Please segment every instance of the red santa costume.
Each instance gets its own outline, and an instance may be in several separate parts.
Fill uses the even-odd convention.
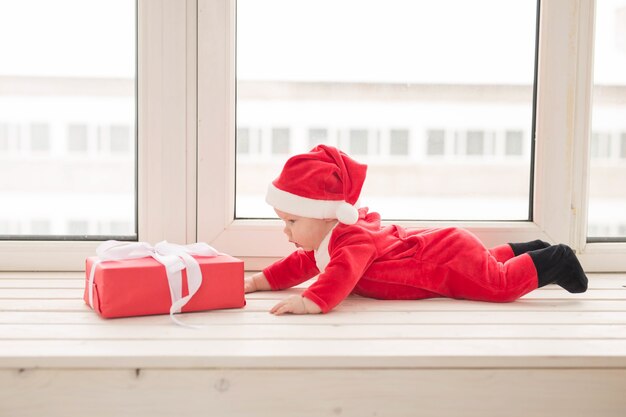
[[[504,245],[488,250],[475,235],[461,228],[449,228],[410,230],[394,225],[383,227],[378,213],[355,208],[365,179],[366,166],[355,161],[336,148],[320,145],[308,153],[294,156],[288,160],[281,174],[269,187],[266,201],[276,209],[299,216],[323,219],[336,218],[339,222],[326,236],[316,251],[298,250],[262,271],[273,290],[289,288],[320,274],[318,278],[302,295],[316,303],[324,313],[330,311],[351,293],[378,299],[416,299],[443,297],[495,302],[510,302],[543,285],[557,283],[571,292],[584,292],[587,287],[587,279],[573,252],[565,245],[551,245],[540,241]]]

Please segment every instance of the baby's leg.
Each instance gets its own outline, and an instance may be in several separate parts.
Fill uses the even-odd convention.
[[[497,302],[511,302],[538,288],[538,282],[536,269],[530,256],[526,254],[514,257],[503,263],[496,260],[488,251],[481,259],[478,253],[474,254],[475,258],[467,259],[465,271],[456,271],[456,277],[450,276],[455,295],[459,295],[463,298],[482,301]],[[476,269],[472,272],[472,264]]]
[[[463,229],[445,229],[428,235],[429,241],[419,255],[419,263],[418,274],[414,277],[416,286],[448,297],[497,302],[507,302],[512,301],[537,288],[537,273],[531,257],[526,254],[515,256],[511,247],[501,247],[490,250],[485,247],[476,236]],[[504,258],[510,258],[503,263]]]
[[[520,243],[511,243],[502,245],[489,249],[489,251],[496,260],[503,263],[516,256],[526,253],[530,251],[537,250],[549,247],[549,243],[539,240],[533,240],[535,241]]]
[[[516,256],[512,248],[509,244],[503,244],[505,245],[500,245],[493,248],[488,249],[489,253],[499,262],[503,263]]]
[[[573,294],[587,291],[588,280],[579,262],[571,248],[565,245],[550,245],[549,243],[539,240],[522,243],[512,243],[496,247],[488,250],[497,261],[504,263],[513,258],[527,253],[529,254],[536,268],[538,276],[538,287],[542,287],[549,284],[555,283]]]
[[[476,300],[499,302],[506,302],[514,300],[537,288],[554,282],[571,293],[581,293],[587,290],[588,280],[579,262],[571,248],[565,245],[555,245],[545,248],[528,252],[512,258],[504,263],[499,262],[488,252],[483,264],[475,261],[481,258],[474,252],[475,258],[465,258],[466,271],[457,270],[449,273],[451,290],[453,295]],[[472,266],[481,274],[470,273]]]

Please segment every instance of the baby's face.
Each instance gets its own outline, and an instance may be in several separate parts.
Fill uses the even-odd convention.
[[[290,242],[295,244],[297,248],[301,248],[306,251],[317,250],[321,242],[337,221],[333,219],[317,219],[298,216],[283,212],[279,210],[275,209],[276,214],[285,222],[285,227],[283,231],[287,236]]]

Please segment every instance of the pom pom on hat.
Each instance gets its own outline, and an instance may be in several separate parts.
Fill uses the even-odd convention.
[[[359,214],[357,208],[353,205],[346,202],[341,202],[338,206],[336,212],[336,217],[341,223],[348,224],[354,224],[357,222]]]
[[[341,151],[331,146],[319,145],[307,153],[293,156],[286,162],[280,175],[269,186],[266,197],[266,202],[278,210],[298,216],[322,219],[336,219],[345,224],[355,224],[358,219],[358,211],[356,205],[365,179],[367,166],[357,162]]]

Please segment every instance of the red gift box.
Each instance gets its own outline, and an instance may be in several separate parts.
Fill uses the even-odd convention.
[[[93,308],[100,316],[107,318],[162,314],[168,314],[172,303],[166,268],[152,257],[141,258],[102,262],[96,265],[93,293]],[[227,255],[221,255],[214,257],[193,257],[199,263],[202,274],[202,282],[198,290],[181,311],[186,312],[230,308],[240,308],[245,306],[244,287],[244,270],[243,261]],[[86,263],[86,281],[84,299],[89,306],[89,275],[94,261],[99,259],[96,257],[88,257]],[[182,270],[182,297],[188,295],[187,278],[186,270]]]

